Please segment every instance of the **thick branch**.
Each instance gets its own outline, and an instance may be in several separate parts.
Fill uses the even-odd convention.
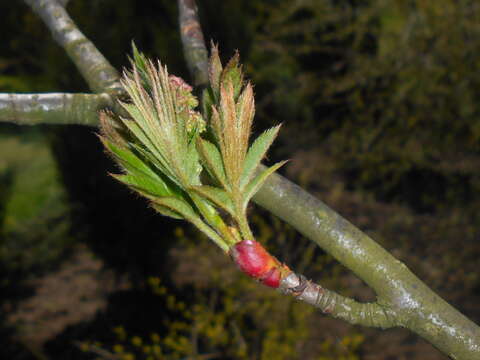
[[[322,202],[282,176],[273,174],[256,195],[254,201],[293,226],[304,235],[315,242],[356,274],[375,290],[378,295],[378,302],[385,308],[390,308],[397,316],[397,323],[419,334],[445,353],[457,359],[480,359],[480,328],[439,297],[420,280],[403,264],[365,234]]]
[[[55,0],[25,0],[35,13],[40,16],[45,23],[49,28],[58,44],[62,46],[75,64],[90,87],[95,92],[122,93],[122,89],[119,83],[119,74],[98,50],[93,44],[77,27],[66,11],[62,4]]]
[[[0,93],[0,122],[11,122],[21,125],[54,124],[76,124],[94,126],[98,126],[98,111],[102,109],[117,107],[109,94],[76,94],[56,93],[34,94],[6,94]]]
[[[205,86],[208,82],[208,77],[205,71],[208,65],[208,53],[206,47],[197,12],[197,7],[194,0],[178,0],[179,18],[180,32],[183,45],[184,53],[188,68],[193,78],[193,82],[196,87],[200,87]]]

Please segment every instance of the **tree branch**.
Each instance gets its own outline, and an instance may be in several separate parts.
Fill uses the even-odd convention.
[[[292,295],[298,300],[303,301],[320,309],[323,313],[333,317],[341,319],[351,324],[371,327],[388,328],[399,326],[397,319],[397,315],[389,308],[383,306],[377,302],[365,303],[358,302],[353,299],[345,297],[323,287],[311,281],[307,280],[304,276],[291,272],[287,277],[283,279],[279,288],[282,293]]]
[[[40,18],[41,17],[44,22],[48,27],[57,43],[63,47],[93,91],[98,93],[105,92],[114,94],[123,93],[123,90],[119,83],[119,74],[93,44],[77,27],[66,11],[63,5],[56,0],[24,0]]]
[[[12,122],[19,125],[54,124],[76,124],[94,126],[98,126],[98,111],[107,108],[115,108],[119,107],[109,94],[79,94],[57,93],[33,94],[8,94],[0,93],[0,122]]]
[[[471,360],[480,358],[480,328],[433,292],[403,264],[365,234],[322,202],[309,194],[297,185],[277,174],[273,174],[254,197],[254,201],[291,225],[304,235],[313,241],[351,270],[375,290],[378,296],[378,303],[396,313],[396,323],[415,332],[427,340],[443,352],[457,359]],[[262,165],[257,171],[265,169]]]
[[[178,0],[179,20],[180,32],[184,51],[184,55],[191,75],[192,75],[195,87],[203,87],[207,85],[208,81],[208,76],[205,70],[208,65],[208,53],[206,47],[197,12],[198,9],[194,0]]]

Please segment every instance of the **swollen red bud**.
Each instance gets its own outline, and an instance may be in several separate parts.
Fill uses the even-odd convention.
[[[278,288],[283,274],[290,271],[287,267],[279,262],[276,258],[266,251],[264,247],[258,242],[251,240],[244,240],[237,243],[230,249],[230,253],[233,259],[242,272],[270,287]]]
[[[280,286],[281,276],[281,271],[277,268],[272,268],[261,280],[261,282],[265,285],[270,287],[277,288]]]

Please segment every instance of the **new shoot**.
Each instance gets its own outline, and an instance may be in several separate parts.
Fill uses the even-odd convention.
[[[267,130],[251,142],[250,137],[255,110],[252,83],[245,81],[237,54],[223,67],[220,60],[217,47],[213,46],[209,63],[209,74],[210,86],[203,92],[202,111],[198,110],[199,102],[192,92],[192,87],[180,78],[169,74],[166,67],[159,62],[155,63],[148,59],[133,46],[132,69],[124,72],[122,84],[130,98],[120,104],[129,116],[122,117],[109,112],[101,112],[101,141],[122,170],[121,174],[112,175],[121,182],[148,199],[155,210],[166,216],[191,222],[224,251],[229,253],[243,272],[269,286],[278,288],[282,279],[291,271],[271,255],[255,240],[247,220],[247,204],[269,176],[286,162],[280,162],[257,174],[256,170],[278,133],[280,125]]]

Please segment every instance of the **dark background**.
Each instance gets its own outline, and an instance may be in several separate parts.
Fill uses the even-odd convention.
[[[255,85],[257,110],[255,133],[280,122],[284,125],[267,161],[292,159],[281,173],[316,195],[375,239],[405,263],[431,287],[478,324],[479,320],[480,281],[478,267],[480,247],[478,240],[480,137],[479,107],[475,103],[480,85],[480,8],[476,1],[458,0],[297,1],[275,0],[204,0],[198,2],[205,37],[218,42],[224,62],[238,49],[248,77]],[[440,353],[413,334],[398,329],[385,331],[356,327],[326,318],[304,304],[298,304],[243,277],[217,249],[187,224],[157,216],[144,201],[106,175],[116,168],[104,154],[93,128],[52,126],[29,128],[0,124],[0,358],[11,359],[403,359],[446,359]],[[188,79],[179,36],[175,1],[71,0],[67,9],[79,27],[117,69],[127,66],[132,39],[149,57],[157,57],[167,64],[170,72]],[[47,29],[21,1],[0,3],[0,92],[89,92],[86,85],[62,49],[54,43]],[[375,295],[347,270],[280,221],[253,205],[250,218],[259,240],[288,265],[343,294],[367,301]]]

